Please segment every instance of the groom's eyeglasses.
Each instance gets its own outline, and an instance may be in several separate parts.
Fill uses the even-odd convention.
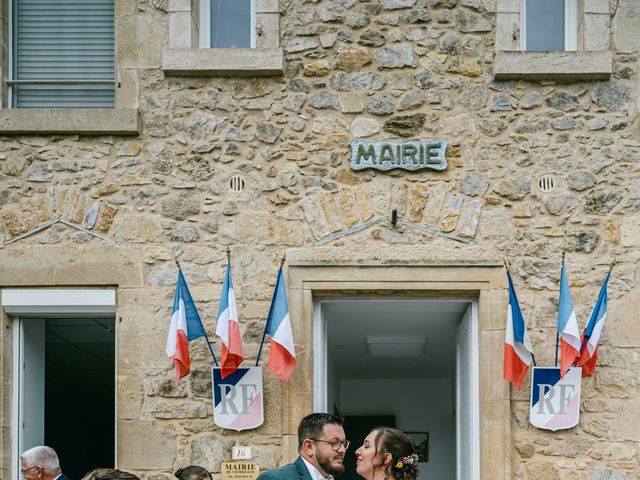
[[[350,440],[346,440],[342,441],[335,439],[330,441],[312,438],[310,438],[310,440],[327,443],[331,445],[332,450],[336,452],[339,451],[341,445],[343,445],[346,451],[349,448],[350,444]]]

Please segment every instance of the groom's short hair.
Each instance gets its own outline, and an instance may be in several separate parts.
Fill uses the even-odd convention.
[[[343,417],[327,413],[313,413],[303,418],[300,423],[298,429],[298,451],[302,451],[302,446],[305,439],[317,439],[322,433],[324,426],[328,424],[334,424],[342,426],[344,423]]]

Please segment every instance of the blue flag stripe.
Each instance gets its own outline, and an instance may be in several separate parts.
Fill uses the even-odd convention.
[[[278,274],[274,298],[271,305],[268,317],[266,331],[272,338],[277,331],[280,324],[285,317],[289,310],[287,300],[283,275],[282,266],[278,273]]]
[[[597,300],[590,319],[585,330],[584,334],[587,339],[591,337],[594,328],[597,323],[603,316],[606,313],[608,304],[607,293],[607,287],[611,271],[607,275],[599,293]]]
[[[178,278],[178,282],[174,299],[173,312],[177,311],[179,307],[179,300],[182,299],[185,306],[187,333],[187,337],[189,341],[193,340],[205,335],[205,333],[203,325],[195,304],[193,300],[184,277],[181,270],[179,270]]]
[[[520,343],[524,343],[524,339],[525,327],[524,321],[519,305],[515,290],[512,281],[511,277],[509,272],[507,271],[508,280],[509,284],[509,303],[511,307],[512,311],[512,320],[513,324],[514,340]]]

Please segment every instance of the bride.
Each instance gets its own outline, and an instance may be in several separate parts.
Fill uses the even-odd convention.
[[[408,437],[401,431],[394,428],[384,427],[376,427],[368,434],[363,443],[356,451],[356,472],[366,480],[416,480],[419,474],[419,470],[417,465],[418,457],[415,453],[414,447]]]

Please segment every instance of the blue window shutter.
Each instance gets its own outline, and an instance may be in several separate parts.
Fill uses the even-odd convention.
[[[15,0],[14,33],[14,81],[43,81],[80,80],[84,82],[101,80],[109,83],[56,83],[38,84],[18,83],[13,86],[15,106],[21,108],[113,108],[115,103],[115,11],[114,0]]]

